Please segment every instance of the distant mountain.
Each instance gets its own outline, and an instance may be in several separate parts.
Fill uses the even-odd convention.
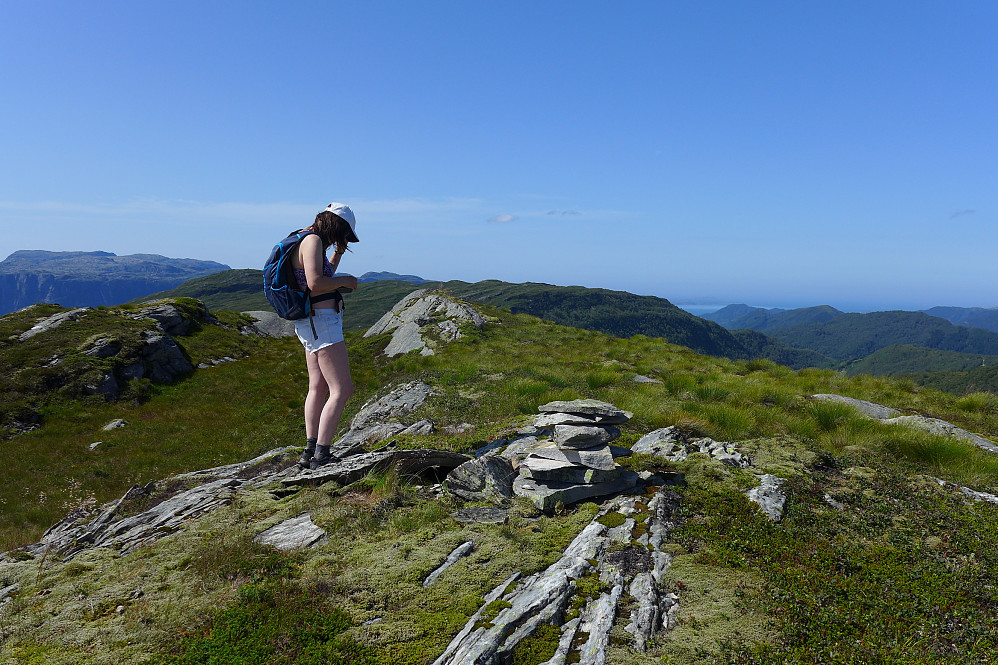
[[[865,357],[885,347],[896,345],[911,345],[970,354],[998,355],[998,333],[978,328],[958,327],[946,320],[919,312],[890,311],[861,314],[843,314],[826,322],[802,324],[790,327],[768,330],[768,334],[793,347],[809,349],[834,359],[847,360]]]
[[[998,333],[998,307],[990,308],[974,307],[970,308],[940,306],[921,311],[929,315],[945,319],[956,325],[986,329]]]
[[[120,304],[146,293],[174,287],[192,278],[227,270],[229,266],[211,261],[171,258],[150,254],[119,256],[109,252],[54,252],[38,250],[22,250],[13,253],[0,263],[0,315],[38,302],[57,303],[66,306],[91,306]]]
[[[421,284],[430,281],[417,276],[405,274],[399,274],[391,272],[366,272],[357,279],[361,282],[386,281],[384,280],[410,282],[408,283]]]
[[[844,313],[833,307],[826,305],[787,310],[778,308],[765,308],[753,307],[742,304],[729,305],[710,314],[701,317],[715,322],[730,330],[750,329],[765,332],[776,329],[790,327],[805,323],[830,321]]]
[[[878,350],[863,358],[847,364],[844,368],[846,374],[852,376],[860,374],[885,375],[894,375],[916,372],[967,371],[983,365],[993,367],[998,365],[998,355],[986,355],[962,353],[956,351],[933,349],[921,346],[909,345],[893,345]]]
[[[835,368],[839,363],[835,360],[816,352],[806,349],[793,348],[780,341],[761,332],[749,329],[731,330],[732,336],[746,349],[750,358],[767,358],[777,363],[798,369],[806,367]]]

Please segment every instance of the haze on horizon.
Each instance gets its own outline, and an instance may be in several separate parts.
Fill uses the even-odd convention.
[[[998,4],[984,2],[928,3],[632,3],[611,9],[597,3],[320,3],[100,4],[37,2],[0,5],[0,71],[3,75],[0,145],[0,258],[20,249],[99,250],[208,259],[239,267],[260,267],[273,241],[335,199],[355,207],[361,241],[343,264],[349,272],[388,271],[439,279],[530,281],[617,289],[665,297],[675,302],[797,307],[827,303],[845,311],[998,305],[994,249],[998,244],[997,56]]]

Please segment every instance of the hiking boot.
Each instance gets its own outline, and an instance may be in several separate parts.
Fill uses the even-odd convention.
[[[322,457],[316,456],[311,459],[309,465],[309,469],[315,470],[329,463],[333,460],[332,456],[328,455]]]
[[[306,448],[302,453],[297,462],[298,468],[302,470],[308,469],[314,453],[314,449],[310,449]]]

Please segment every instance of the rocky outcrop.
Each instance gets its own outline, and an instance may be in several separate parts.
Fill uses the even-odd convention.
[[[408,429],[398,420],[424,405],[434,393],[430,386],[420,381],[414,381],[397,387],[382,397],[371,400],[363,405],[351,422],[349,431],[331,445],[331,454],[335,457],[342,459],[362,451],[365,446],[375,444]],[[433,425],[430,421],[424,420],[413,425],[412,433],[426,433],[433,430]]]
[[[153,482],[145,486],[134,486],[118,500],[101,506],[97,513],[72,513],[44,533],[39,543],[26,547],[27,551],[37,555],[52,550],[67,560],[86,550],[99,547],[111,548],[125,554],[178,530],[188,521],[229,503],[239,489],[257,487],[272,482],[293,468],[293,449],[284,448],[271,451],[251,461],[174,477],[162,491]],[[127,514],[136,504],[149,506],[134,514]]]
[[[873,419],[883,420],[900,415],[901,412],[895,409],[871,402],[835,394],[816,394],[811,396],[813,400],[836,402],[849,405],[858,410],[862,414]]]
[[[998,453],[998,446],[995,442],[961,428],[946,421],[922,415],[901,415],[900,411],[879,404],[833,394],[812,394],[812,399],[845,403],[856,408],[863,416],[881,421],[886,424],[906,426],[940,436],[949,436],[972,444],[988,452]]]
[[[738,452],[735,444],[728,442],[718,442],[706,437],[690,438],[675,426],[671,426],[653,431],[643,437],[631,447],[631,452],[658,456],[673,462],[682,462],[692,453],[703,453],[727,465],[742,468],[751,466],[751,459]]]
[[[412,450],[385,450],[351,455],[340,461],[330,463],[313,470],[304,470],[299,473],[279,479],[284,486],[296,486],[300,485],[315,486],[331,482],[336,482],[343,485],[353,482],[372,472],[392,468],[405,476],[417,476],[431,471],[442,476],[469,460],[468,456],[455,452],[427,449],[416,449]]]
[[[389,357],[420,350],[421,355],[434,355],[433,340],[447,342],[461,337],[461,326],[468,323],[481,330],[486,319],[472,307],[441,293],[424,289],[413,292],[401,300],[365,333],[365,337],[392,332],[392,338],[384,352]]]
[[[44,318],[39,321],[29,329],[23,333],[18,338],[20,342],[24,342],[39,334],[47,332],[56,328],[68,321],[74,321],[78,319],[91,308],[85,307],[72,309]]]
[[[572,541],[559,560],[544,570],[520,580],[518,573],[504,580],[486,596],[482,605],[453,639],[434,665],[497,665],[508,662],[516,645],[543,624],[553,624],[562,630],[556,655],[547,663],[577,663],[604,664],[612,627],[622,618],[617,616],[618,601],[626,594],[632,599],[634,606],[625,629],[633,635],[635,648],[642,650],[654,636],[670,626],[678,611],[678,596],[669,593],[662,587],[663,575],[672,561],[664,546],[674,528],[679,496],[671,490],[661,489],[646,504],[634,497],[619,497],[608,502],[589,525]],[[598,579],[597,583],[582,584],[584,578]]]
[[[260,335],[277,338],[284,337],[292,337],[296,336],[295,327],[295,322],[281,318],[275,312],[271,311],[254,310],[252,311],[245,311],[241,313],[254,319],[253,332]]]

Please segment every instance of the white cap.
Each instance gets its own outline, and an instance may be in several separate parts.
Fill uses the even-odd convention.
[[[353,236],[352,242],[359,242],[356,232],[356,222],[354,214],[350,207],[343,203],[333,202],[326,207],[323,212],[330,212],[336,215],[348,223],[351,229]]]

